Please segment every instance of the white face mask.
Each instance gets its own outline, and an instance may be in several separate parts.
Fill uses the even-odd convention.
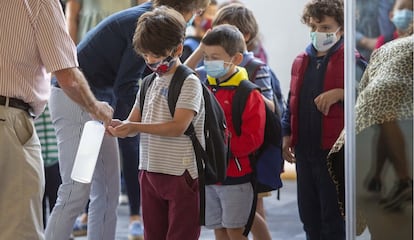
[[[310,34],[311,40],[314,47],[317,51],[324,52],[330,49],[338,40],[336,34],[339,30],[341,28],[339,28],[334,32],[316,32],[318,31],[312,32]]]

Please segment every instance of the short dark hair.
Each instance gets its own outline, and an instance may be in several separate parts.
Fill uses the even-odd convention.
[[[246,7],[242,4],[238,3],[231,3],[219,9],[214,20],[212,24],[214,26],[226,23],[236,26],[241,32],[245,35],[249,34],[250,36],[249,42],[253,41],[257,36],[259,31],[259,27],[257,22],[252,11]]]
[[[243,35],[234,25],[224,24],[213,27],[212,30],[202,39],[202,43],[208,46],[220,46],[226,51],[229,56],[234,56],[238,53],[243,53],[246,48]]]
[[[163,6],[168,6],[175,9],[177,11],[181,13],[188,13],[197,10],[204,9],[209,5],[210,1],[211,0],[152,0],[154,8],[155,7]]]
[[[307,3],[304,9],[302,17],[302,22],[308,25],[311,17],[319,21],[323,21],[326,16],[333,17],[338,24],[343,28],[344,24],[344,9],[342,0],[312,0],[308,3]]]
[[[133,45],[134,49],[138,54],[151,53],[160,56],[168,56],[172,50],[173,50],[181,43],[182,43],[185,37],[186,22],[181,14],[173,9],[165,6],[157,7],[152,11],[144,13],[139,19],[137,25],[133,38]]]

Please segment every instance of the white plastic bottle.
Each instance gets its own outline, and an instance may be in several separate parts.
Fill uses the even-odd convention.
[[[105,131],[103,124],[97,121],[92,120],[85,123],[83,131],[81,137],[74,164],[71,175],[71,178],[75,181],[83,183],[90,183],[93,175],[99,153],[102,143]]]

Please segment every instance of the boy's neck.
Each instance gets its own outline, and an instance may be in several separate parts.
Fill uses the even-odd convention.
[[[229,78],[235,73],[237,72],[237,68],[233,65],[229,70],[226,75],[222,76],[224,77],[217,78],[218,82],[220,83],[227,80]]]
[[[319,51],[316,51],[316,56],[319,57],[325,56],[329,51],[330,50],[328,50],[323,52]]]

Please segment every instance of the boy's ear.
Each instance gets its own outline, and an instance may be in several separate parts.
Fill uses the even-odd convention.
[[[183,52],[183,43],[181,43],[177,46],[174,56],[175,54],[174,58],[176,56],[181,57],[181,56]]]
[[[343,36],[344,34],[344,26],[341,26],[339,31],[338,31],[340,36]]]
[[[243,54],[241,53],[236,53],[236,55],[234,55],[233,59],[233,63],[236,65],[240,65],[243,60]]]

